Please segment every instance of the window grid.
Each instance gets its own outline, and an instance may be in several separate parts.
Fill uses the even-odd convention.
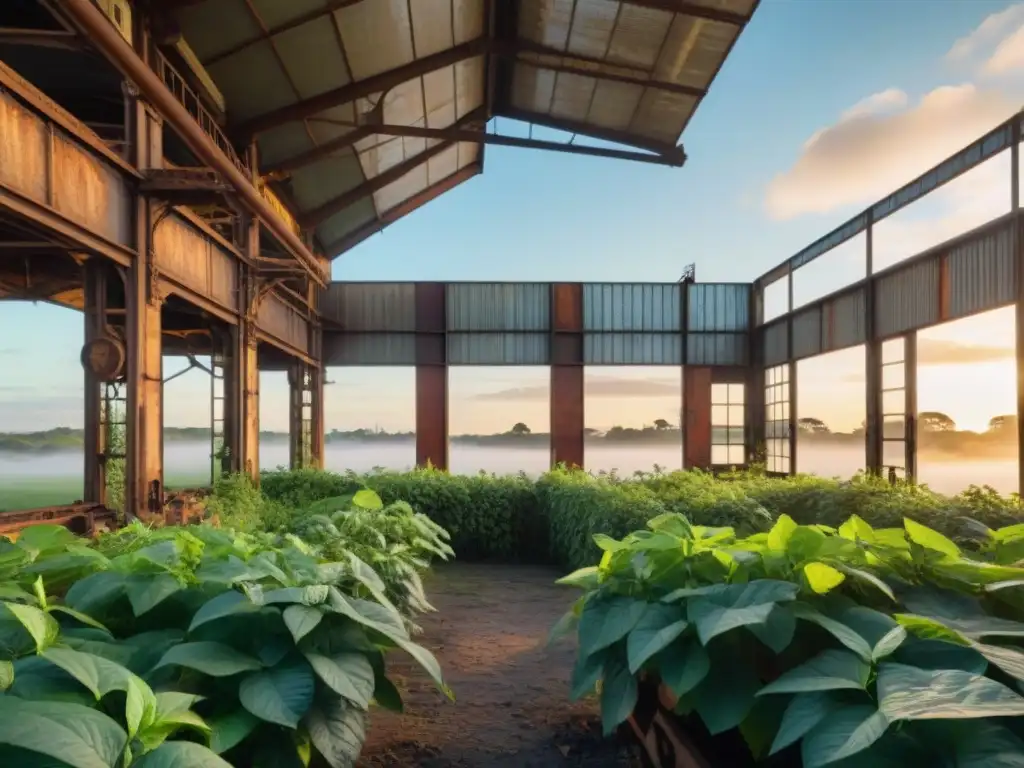
[[[769,472],[789,474],[791,470],[790,439],[790,365],[784,364],[765,370],[766,468]]]
[[[713,466],[741,466],[746,464],[745,435],[745,385],[741,383],[711,384],[711,462]]]
[[[901,338],[883,342],[882,349],[881,380],[882,384],[881,394],[882,450],[881,461],[883,474],[900,478],[906,477],[906,433],[905,340]]]

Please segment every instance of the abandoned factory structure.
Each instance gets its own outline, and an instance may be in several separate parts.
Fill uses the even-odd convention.
[[[110,459],[125,458],[125,511],[141,515],[163,508],[163,356],[202,356],[211,359],[214,432],[223,447],[214,458],[225,471],[259,472],[259,371],[288,371],[292,466],[321,466],[324,452],[324,371],[327,366],[407,365],[416,367],[416,462],[447,468],[449,365],[546,365],[551,375],[551,461],[584,466],[583,378],[585,365],[664,365],[683,370],[684,466],[741,465],[762,449],[771,472],[791,472],[795,466],[796,360],[833,350],[865,344],[868,378],[866,445],[869,469],[914,473],[915,333],[929,325],[1022,301],[1019,117],[1011,120],[752,283],[625,284],[331,283],[331,259],[358,258],[358,243],[483,171],[488,144],[587,155],[613,160],[683,166],[681,135],[757,7],[757,0],[409,0],[6,0],[0,4],[0,299],[47,301],[82,310],[85,327],[85,501],[103,504]],[[1001,152],[1010,152],[1009,215],[886,270],[872,269],[872,226],[932,190]],[[808,305],[793,307],[793,271],[865,232],[867,272],[860,282]],[[488,128],[495,116],[539,127],[565,141],[508,135]],[[765,323],[764,296],[787,285],[790,310]],[[886,366],[902,366],[897,407],[884,377]],[[115,419],[125,434],[124,447],[109,440]]]

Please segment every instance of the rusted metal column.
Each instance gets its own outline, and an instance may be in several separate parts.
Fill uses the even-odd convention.
[[[1021,207],[1021,187],[1022,181],[1020,173],[1022,129],[1023,117],[1018,116],[1011,130],[1011,140],[1010,155],[1011,172],[1010,185],[1011,209],[1014,213],[1013,241],[1017,274],[1015,313],[1015,335],[1017,383],[1018,461],[1018,491],[1024,493],[1024,211]]]
[[[320,469],[324,469],[325,451],[325,417],[324,398],[325,370],[322,366],[311,368],[311,394],[312,398],[311,407],[311,427],[312,431],[311,444],[310,466]],[[322,329],[318,327],[316,332],[322,335]],[[318,353],[318,359],[322,359]],[[319,344],[317,350],[321,348]]]
[[[292,469],[306,468],[308,462],[308,426],[306,418],[305,397],[309,376],[308,365],[297,361],[288,368],[289,398],[289,462]]]
[[[882,359],[881,342],[877,337],[875,304],[876,300],[873,264],[873,227],[872,218],[869,211],[866,231],[866,250],[867,280],[865,284],[865,334],[866,338],[865,351],[866,404],[865,432],[866,468],[868,473],[880,475],[882,468],[883,429],[882,420]]]
[[[584,424],[583,297],[582,283],[559,283],[551,285],[551,316],[552,320],[551,351],[550,418],[550,459],[552,467],[562,464],[581,468],[585,466]]]
[[[748,339],[749,348],[745,398],[746,408],[746,443],[745,452],[748,464],[762,461],[762,450],[766,451],[766,421],[763,332],[760,330],[763,304],[763,289],[757,282],[751,286],[749,314]]]
[[[106,504],[106,433],[103,415],[104,403],[103,397],[104,385],[100,378],[89,366],[85,366],[84,390],[85,394],[84,445],[84,501]],[[105,336],[107,293],[107,265],[97,257],[92,257],[84,264],[85,340],[87,348],[95,341]]]
[[[906,480],[913,481],[917,478],[917,429],[918,395],[917,386],[918,382],[917,349],[918,331],[913,331],[905,335],[904,344],[904,380],[905,458],[904,462]]]
[[[683,376],[683,404],[685,419],[683,431],[683,469],[708,469],[712,466],[711,453],[712,438],[711,431],[711,399],[712,369],[704,366],[685,366]]]
[[[448,405],[448,377],[446,331],[446,288],[444,283],[417,283],[415,287],[416,337],[416,463],[418,467],[432,466],[447,471],[449,464]]]

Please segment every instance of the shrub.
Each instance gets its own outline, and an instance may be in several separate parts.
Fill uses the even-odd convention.
[[[1024,624],[1006,616],[1020,613],[1014,598],[1024,584],[1024,569],[999,563],[1017,557],[1024,546],[1024,525],[996,531],[976,529],[985,539],[979,557],[966,557],[952,540],[907,518],[901,528],[877,529],[855,516],[838,528],[799,524],[783,515],[769,531],[738,538],[732,529],[691,525],[682,514],[663,514],[621,540],[598,534],[601,564],[578,570],[560,581],[584,588],[584,593],[553,633],[576,630],[580,645],[572,679],[573,698],[600,688],[601,714],[607,732],[630,717],[639,702],[639,677],[661,681],[690,730],[705,728],[711,735],[733,733],[747,744],[750,763],[776,754],[773,765],[823,766],[936,765],[951,761],[960,766],[1024,764],[1024,699],[1014,689],[1024,684]]]
[[[385,653],[395,648],[408,652],[449,696],[434,655],[410,640],[401,615],[387,598],[383,582],[370,566],[350,552],[338,562],[320,563],[300,539],[234,533],[205,526],[150,530],[137,523],[87,546],[60,526],[36,526],[26,529],[15,544],[0,539],[0,765],[179,766],[275,766],[308,764],[312,753],[331,766],[352,766],[361,750],[370,702],[400,710],[401,697],[386,675]]]

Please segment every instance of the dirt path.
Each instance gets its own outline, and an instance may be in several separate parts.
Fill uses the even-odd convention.
[[[558,574],[548,569],[520,566],[454,564],[438,570],[427,585],[428,595],[438,612],[421,620],[425,633],[417,639],[436,654],[458,701],[448,702],[424,675],[410,665],[392,662],[392,675],[405,696],[405,714],[374,711],[362,763],[373,768],[617,768],[640,765],[631,746],[601,738],[596,701],[568,702],[568,682],[574,658],[573,646],[565,640],[550,648],[545,647],[548,631],[571,603],[575,592],[552,584]]]

